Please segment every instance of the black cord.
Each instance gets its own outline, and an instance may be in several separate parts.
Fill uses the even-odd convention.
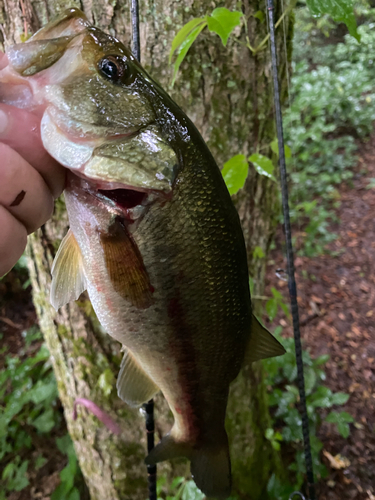
[[[136,59],[140,62],[140,44],[139,21],[139,7],[138,0],[131,0],[131,8],[132,30],[132,45],[131,49],[133,54]]]
[[[143,405],[145,411],[145,415],[147,436],[147,447],[149,453],[154,447],[155,424],[154,423],[154,403],[152,399],[147,403]],[[156,465],[147,465],[148,478],[149,496],[149,500],[157,500],[157,493],[156,489],[157,483],[157,469]]]
[[[275,37],[274,14],[274,9],[273,0],[267,0],[267,6],[269,19],[270,39],[274,92],[274,98],[279,154],[279,161],[282,195],[282,205],[283,209],[288,273],[288,283],[293,323],[296,359],[298,376],[298,385],[300,397],[299,408],[302,420],[302,427],[304,446],[306,470],[310,500],[316,500],[312,459],[309,432],[309,426],[306,401],[304,375],[302,355],[301,338],[299,324],[299,316],[297,298],[297,289],[295,279],[295,273],[289,210],[287,181],[282,120],[278,79],[277,56]]]

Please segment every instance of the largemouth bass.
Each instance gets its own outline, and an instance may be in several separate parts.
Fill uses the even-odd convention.
[[[69,170],[65,192],[70,228],[57,253],[52,270],[51,302],[56,309],[77,298],[86,289],[99,320],[107,332],[124,346],[124,356],[117,382],[118,395],[130,406],[141,406],[161,389],[175,417],[172,429],[145,459],[148,465],[182,455],[190,459],[192,474],[199,488],[208,496],[226,498],[231,492],[230,462],[225,420],[229,385],[237,376],[245,358],[252,361],[285,353],[283,347],[252,315],[245,245],[239,219],[218,167],[198,131],[186,115],[145,71],[122,43],[91,25],[80,10],[71,9],[39,31],[25,43],[14,46],[7,51],[9,66],[0,73],[2,101],[40,112],[42,141],[47,151]]]

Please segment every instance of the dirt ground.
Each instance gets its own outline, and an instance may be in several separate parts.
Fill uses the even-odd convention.
[[[297,257],[296,263],[301,321],[306,324],[301,329],[304,342],[314,357],[326,353],[330,353],[330,360],[326,366],[326,385],[333,391],[350,392],[350,399],[342,408],[354,417],[356,424],[350,424],[351,432],[348,439],[341,438],[333,424],[323,424],[318,434],[324,445],[323,450],[334,456],[338,454],[348,459],[346,468],[334,469],[327,458],[322,456],[330,475],[318,484],[319,500],[365,499],[375,500],[375,296],[375,189],[366,189],[370,178],[375,178],[375,134],[366,145],[362,146],[358,170],[352,182],[340,186],[341,206],[336,210],[340,221],[331,225],[331,231],[338,233],[338,239],[328,246],[328,254],[313,258]],[[23,291],[17,275],[12,273],[0,283],[0,330],[6,339],[10,352],[16,354],[23,345],[21,333],[35,322],[35,313],[31,303],[29,290]],[[31,487],[12,496],[10,500],[23,500],[36,498],[47,500],[58,483],[58,470],[50,465],[57,462],[50,460],[31,481]],[[276,278],[275,269],[286,267],[282,253],[273,252],[275,264],[269,268],[267,276],[268,286],[273,286],[286,293],[286,283]],[[58,466],[59,470],[66,464],[59,460]],[[0,370],[3,365],[0,358]]]
[[[301,322],[306,324],[300,329],[305,345],[314,357],[327,353],[331,356],[326,366],[326,385],[334,392],[342,391],[350,394],[349,400],[340,410],[349,412],[355,418],[355,424],[350,424],[350,436],[346,440],[337,433],[335,425],[326,423],[320,428],[319,437],[324,445],[323,450],[334,456],[338,454],[348,459],[349,466],[339,469],[333,468],[323,452],[323,460],[329,471],[329,477],[318,484],[319,500],[364,499],[375,500],[375,260],[375,188],[366,189],[371,178],[375,178],[375,134],[366,145],[361,146],[359,164],[353,180],[340,186],[341,204],[337,210],[338,222],[331,224],[330,229],[338,235],[338,239],[329,245],[327,254],[312,258],[297,257],[296,262],[300,315]],[[273,255],[276,267],[268,269],[268,285],[283,289],[287,297],[287,284],[276,277],[275,268],[286,268],[284,257],[277,252]],[[286,330],[292,334],[290,325]]]

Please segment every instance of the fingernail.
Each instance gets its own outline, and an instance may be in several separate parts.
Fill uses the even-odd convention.
[[[8,124],[8,117],[6,113],[4,111],[0,110],[0,136],[4,134],[6,131]]]

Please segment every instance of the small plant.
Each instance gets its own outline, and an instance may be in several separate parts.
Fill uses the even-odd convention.
[[[289,494],[294,490],[299,490],[304,480],[305,468],[304,455],[302,449],[302,421],[298,410],[299,392],[295,384],[297,380],[297,368],[295,359],[294,344],[294,338],[280,338],[282,327],[277,327],[274,334],[283,344],[287,352],[280,358],[272,358],[263,361],[266,375],[266,383],[269,388],[269,403],[272,415],[272,428],[268,429],[266,437],[270,440],[273,447],[282,451],[287,449],[294,450],[294,459],[289,468],[294,478],[291,485],[281,484],[275,476],[271,477],[268,488],[270,494],[279,499],[287,499]],[[326,469],[320,458],[320,453],[323,446],[317,435],[317,431],[321,423],[320,409],[325,409],[343,405],[348,401],[350,395],[342,392],[333,393],[324,383],[326,377],[323,367],[328,360],[330,355],[323,355],[313,360],[307,350],[303,352],[306,398],[310,429],[310,436],[314,470],[317,477],[325,477],[327,473]],[[350,433],[349,424],[355,421],[347,412],[332,410],[324,420],[337,425],[338,432],[346,439]]]
[[[176,477],[169,486],[167,483],[167,478],[164,476],[158,478],[157,490],[158,500],[205,500],[206,498],[204,494],[200,491],[193,480],[182,477]],[[239,500],[237,497],[231,496],[226,500]],[[164,494],[164,490],[168,490],[168,494]]]
[[[51,496],[51,500],[80,500],[80,494],[79,489],[74,485],[77,483],[77,479],[82,481],[83,479],[79,467],[73,444],[73,443],[68,433],[64,436],[56,439],[56,443],[59,450],[68,456],[68,463],[64,469],[60,473],[60,478],[61,482],[57,487]]]
[[[34,327],[24,332],[24,347],[18,355],[13,357],[6,354],[5,365],[0,374],[0,471],[0,500],[5,500],[11,491],[21,491],[29,485],[28,473],[39,470],[47,461],[46,457],[38,453],[38,441],[42,438],[50,437],[52,432],[64,431],[63,418],[58,408],[58,397],[56,381],[52,370],[49,351],[44,344],[40,345],[42,336],[38,328]],[[60,474],[61,482],[56,491],[52,496],[52,500],[79,500],[79,492],[74,486],[76,482],[81,480],[80,473],[70,439],[67,434],[57,440],[57,445],[61,452],[66,453],[68,457],[68,465]],[[2,351],[6,353],[6,345]]]
[[[334,219],[334,213],[331,209],[338,201],[336,186],[342,182],[353,178],[353,168],[357,161],[355,139],[364,139],[370,135],[375,117],[375,96],[374,87],[375,67],[373,57],[375,46],[375,36],[372,24],[359,26],[358,30],[361,40],[360,44],[351,36],[345,36],[342,43],[328,44],[321,40],[325,37],[319,30],[319,25],[306,8],[297,9],[293,71],[290,100],[291,104],[284,114],[285,137],[293,153],[293,160],[288,166],[291,188],[291,205],[294,209],[290,217],[295,224],[302,221],[305,234],[300,253],[310,256],[324,252],[326,245],[335,238],[328,228],[328,223]],[[331,30],[337,25],[332,24]]]

